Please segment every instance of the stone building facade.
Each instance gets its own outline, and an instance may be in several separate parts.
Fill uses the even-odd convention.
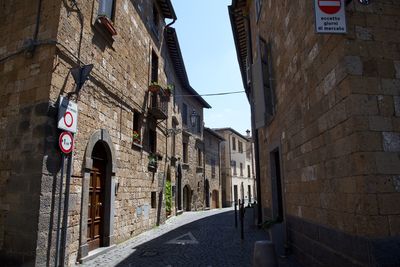
[[[166,29],[166,40],[170,53],[170,61],[173,67],[174,74],[168,76],[175,77],[171,84],[174,84],[174,90],[171,113],[175,114],[171,123],[171,128],[175,134],[171,141],[171,155],[173,155],[175,164],[174,170],[175,174],[175,208],[176,212],[204,209],[205,205],[205,195],[204,191],[205,185],[204,148],[203,136],[204,130],[204,117],[203,108],[212,108],[191,86],[187,75],[182,55],[180,51],[179,43],[176,31],[172,28]]]
[[[205,207],[213,209],[222,207],[222,197],[221,190],[222,192],[221,169],[221,154],[220,143],[225,140],[218,134],[213,130],[209,128],[204,128],[205,159],[205,199]]]
[[[222,197],[223,205],[226,207],[233,206],[235,202],[238,203],[239,199],[248,205],[254,202],[256,198],[256,194],[255,190],[256,186],[255,176],[253,171],[254,165],[253,157],[254,153],[251,139],[243,135],[231,128],[221,128],[213,130],[224,138],[225,140],[221,145],[221,158]]]
[[[305,266],[396,266],[400,264],[400,205],[399,175],[400,171],[400,130],[399,126],[400,64],[400,2],[388,0],[376,1],[339,1],[345,6],[347,21],[347,34],[316,34],[314,22],[314,0],[280,1],[276,0],[258,1],[233,0],[229,9],[238,58],[244,85],[252,110],[256,152],[259,162],[261,201],[263,220],[270,219],[280,222],[272,227],[272,237],[280,254],[284,253],[284,243]]]
[[[89,1],[0,1],[0,13],[5,20],[0,29],[5,36],[0,42],[0,100],[3,104],[0,108],[0,238],[0,261],[7,265],[54,266],[56,259],[64,259],[67,266],[94,256],[95,252],[103,250],[164,222],[167,215],[175,215],[178,205],[178,186],[177,182],[180,171],[179,158],[183,158],[182,140],[186,137],[177,130],[183,125],[180,102],[168,94],[171,87],[176,94],[188,91],[195,96],[193,105],[200,116],[197,120],[202,122],[202,107],[208,105],[190,86],[186,74],[181,68],[183,63],[176,37],[175,31],[171,26],[176,17],[170,0],[138,1],[93,0]],[[57,114],[61,96],[78,104],[78,129],[74,136],[74,149],[72,155],[64,158],[58,147],[60,131],[57,127]],[[57,239],[66,244],[65,251],[57,249]],[[150,92],[149,87],[151,83],[159,84],[158,91]],[[69,189],[69,201],[64,202],[64,191]],[[87,80],[82,77],[92,67]],[[84,82],[83,88],[76,85]],[[81,72],[81,79],[76,79]]]

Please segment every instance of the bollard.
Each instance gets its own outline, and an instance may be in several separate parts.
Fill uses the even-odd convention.
[[[237,228],[237,204],[235,199],[234,203],[235,217],[235,228]]]
[[[275,251],[275,247],[272,241],[265,240],[263,241],[256,241],[254,245],[253,263],[253,267],[279,267]]]

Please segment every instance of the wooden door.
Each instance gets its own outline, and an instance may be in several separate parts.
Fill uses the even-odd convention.
[[[97,160],[93,160],[93,167],[90,174],[89,196],[88,211],[88,225],[87,229],[88,231],[87,242],[90,250],[92,250],[102,246],[104,210],[103,204],[104,202],[104,191],[105,173],[105,169],[103,165],[104,162]]]
[[[212,195],[212,208],[219,208],[219,192],[217,190],[213,190]]]

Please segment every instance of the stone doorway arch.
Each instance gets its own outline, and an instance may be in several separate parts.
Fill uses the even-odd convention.
[[[87,240],[88,234],[88,219],[90,218],[89,211],[89,195],[91,175],[93,176],[94,170],[98,169],[95,165],[100,166],[103,159],[104,184],[103,188],[102,213],[102,229],[100,230],[101,240],[100,247],[107,247],[114,244],[113,229],[114,219],[115,183],[116,156],[114,146],[111,138],[107,130],[101,129],[94,132],[91,136],[86,147],[83,170],[84,174],[83,177],[81,210],[80,231],[79,260],[87,256],[90,250]]]

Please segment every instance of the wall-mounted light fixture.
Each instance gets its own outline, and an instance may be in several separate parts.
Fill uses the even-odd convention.
[[[191,113],[190,119],[192,127],[195,127],[196,126],[197,118],[201,117],[198,115],[197,114],[195,110],[193,110],[192,115]]]

